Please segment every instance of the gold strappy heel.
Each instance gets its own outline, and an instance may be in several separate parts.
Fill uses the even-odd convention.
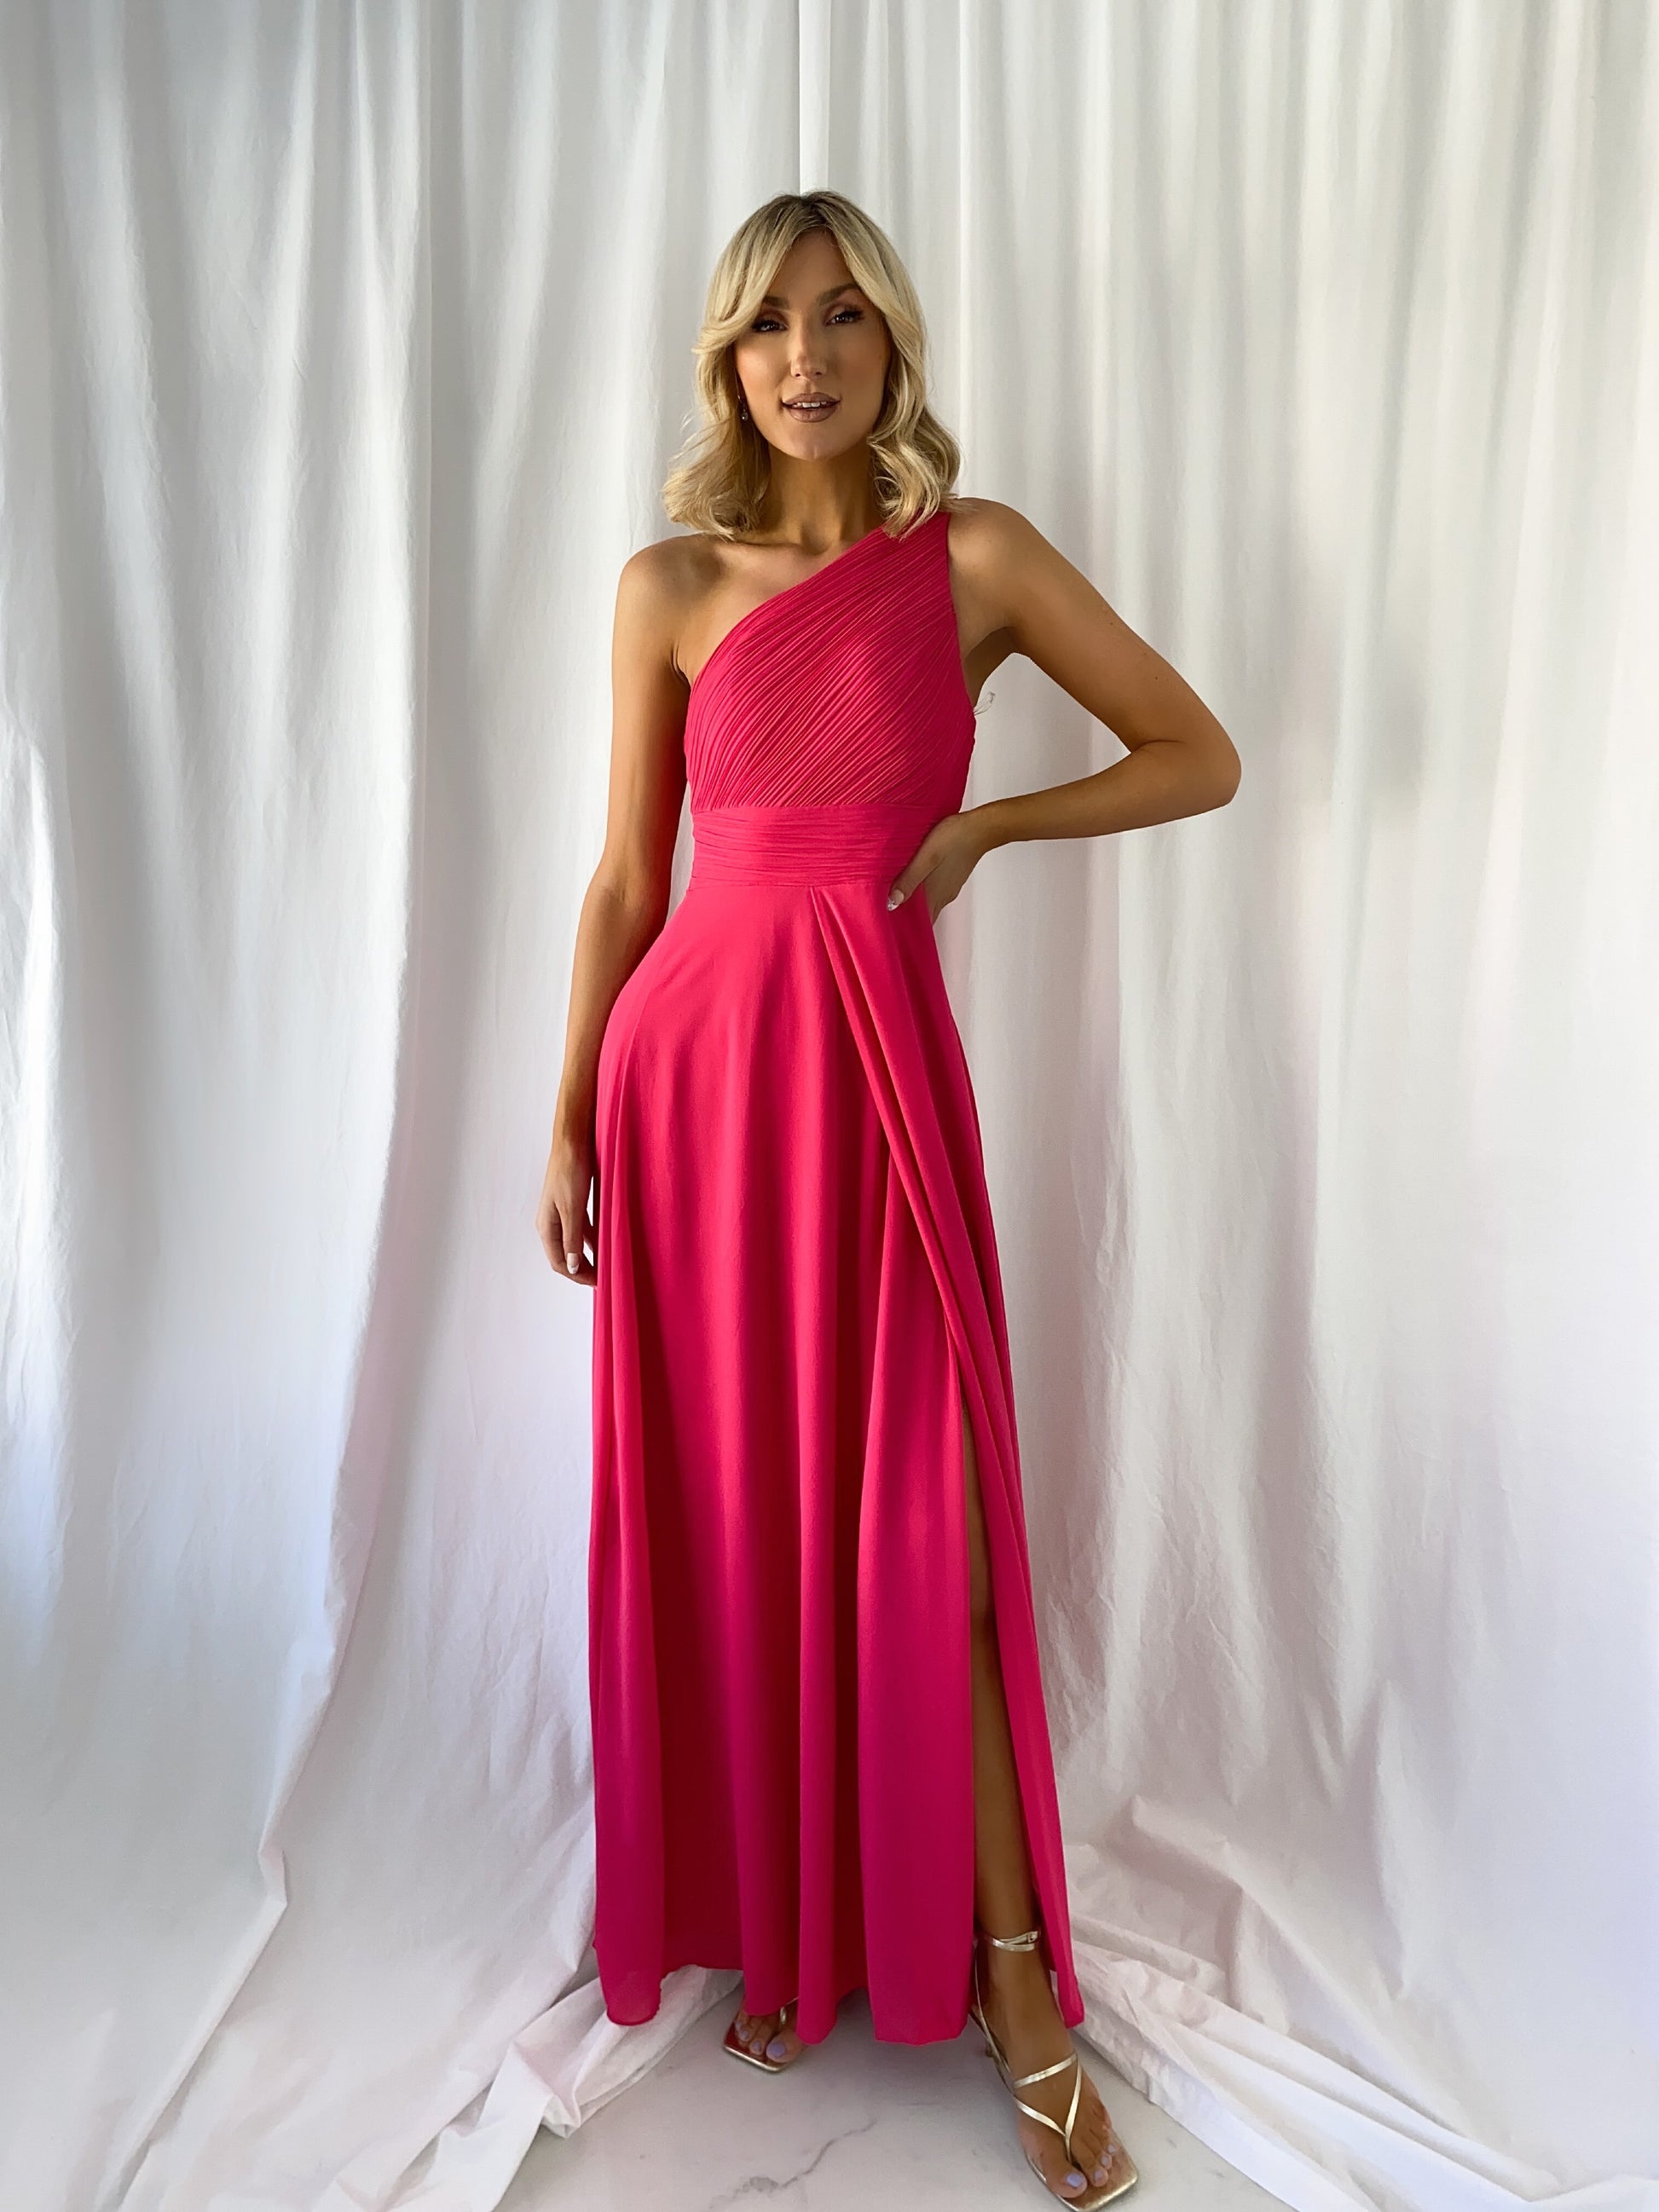
[[[748,2048],[738,2037],[735,2014],[726,2033],[723,2047],[735,2057],[769,2072],[776,2073],[787,2070],[804,2054],[805,2045],[782,2060],[775,2060],[765,2055],[764,2050],[757,2054]],[[793,2017],[797,2008],[798,2000],[791,2000],[780,2009],[779,2028],[793,2024]]]
[[[1073,2150],[1071,2136],[1081,2100],[1083,2069],[1075,2047],[1066,2058],[1020,2076],[1012,2075],[1006,2056],[985,2019],[979,1974],[979,1936],[1003,1949],[1022,1951],[1037,1948],[1042,1930],[1032,1929],[1012,1937],[997,1936],[976,1924],[973,1962],[974,1996],[969,2011],[981,2029],[988,2051],[1019,2110],[1060,2136],[1073,2170],[1088,2171]],[[1051,2198],[1091,2212],[1124,2195],[1139,2179],[1138,2170],[1109,2119],[1105,2154],[1109,2165],[1106,2180],[1074,2195],[1052,2191],[1036,2162],[1026,2150],[1027,2161]],[[1065,2126],[1017,2096],[1017,2089],[1058,2073],[1068,2065],[1076,2069],[1069,2109]]]

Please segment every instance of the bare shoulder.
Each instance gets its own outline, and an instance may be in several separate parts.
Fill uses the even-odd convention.
[[[1038,536],[1031,524],[1016,509],[1004,502],[984,497],[952,494],[950,498],[950,550],[953,559],[960,557],[965,565],[992,564],[1016,555]]]
[[[952,517],[949,541],[953,589],[958,588],[958,569],[988,635],[981,653],[987,665],[1016,652],[1029,659],[1131,748],[1154,738],[1181,739],[1202,748],[1230,781],[1237,781],[1237,753],[1219,722],[1176,670],[1123,620],[1091,578],[1017,509],[992,500],[963,500]]]
[[[1030,561],[1033,544],[1043,544],[1037,532],[1017,510],[996,500],[952,494],[947,499],[949,571],[962,647],[963,671],[970,697],[976,700],[988,677],[1020,645],[1014,628],[1022,565]]]
[[[617,698],[653,726],[677,723],[684,704],[685,689],[679,668],[678,646],[684,631],[687,606],[694,602],[696,589],[695,554],[684,536],[663,539],[638,548],[623,561],[617,577],[612,637],[612,679]]]
[[[729,554],[722,541],[702,533],[680,532],[639,548],[623,565],[618,587],[618,623],[627,619],[639,645],[685,681],[684,646],[728,574]]]
[[[1010,634],[1015,647],[1047,667],[1043,656],[1056,622],[1121,627],[1120,621],[1091,579],[1018,510],[999,501],[980,500],[963,503],[971,510],[962,538],[963,569],[988,621]],[[957,525],[952,521],[951,544],[953,569],[957,562]]]
[[[974,611],[974,629],[980,633],[1000,633],[1013,622],[1022,598],[1022,585],[1029,589],[1034,569],[1040,573],[1049,563],[1064,560],[1018,509],[989,498],[953,495],[950,502],[949,550],[952,577],[961,606]]]
[[[618,627],[627,626],[637,643],[645,644],[662,636],[672,641],[678,609],[689,581],[688,538],[678,535],[640,547],[623,562],[618,578],[617,604]]]

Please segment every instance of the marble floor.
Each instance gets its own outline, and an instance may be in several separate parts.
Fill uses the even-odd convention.
[[[652,2072],[565,2140],[542,2130],[501,2203],[503,2212],[720,2212],[735,2206],[789,2207],[789,2212],[934,2212],[969,2204],[981,2212],[1030,2212],[1053,2202],[1027,2167],[1014,2130],[1014,2109],[971,2023],[956,2045],[914,2047],[876,2044],[863,1991],[845,1998],[834,2033],[777,2077],[731,2058],[720,2045],[738,1996],[705,2011]],[[1139,2184],[1118,2202],[1137,2212],[1267,2212],[1278,2203],[1129,2087],[1082,2038],[1079,2051],[1140,2172]]]

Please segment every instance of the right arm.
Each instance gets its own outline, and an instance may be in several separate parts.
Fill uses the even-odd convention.
[[[537,1218],[538,1232],[551,1265],[568,1279],[593,1285],[597,1211],[590,1209],[595,1176],[594,1117],[599,1048],[615,999],[667,918],[672,861],[685,783],[683,738],[687,690],[672,658],[678,613],[671,542],[639,550],[624,563],[618,583],[612,641],[613,720],[606,831],[602,854],[585,896],[576,939],[562,1075],[557,1093],[550,1149]]]

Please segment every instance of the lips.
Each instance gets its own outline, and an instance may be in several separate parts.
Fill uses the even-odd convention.
[[[838,400],[824,395],[817,395],[808,398],[785,401],[783,404],[786,410],[800,418],[810,421],[824,419],[838,404]]]

